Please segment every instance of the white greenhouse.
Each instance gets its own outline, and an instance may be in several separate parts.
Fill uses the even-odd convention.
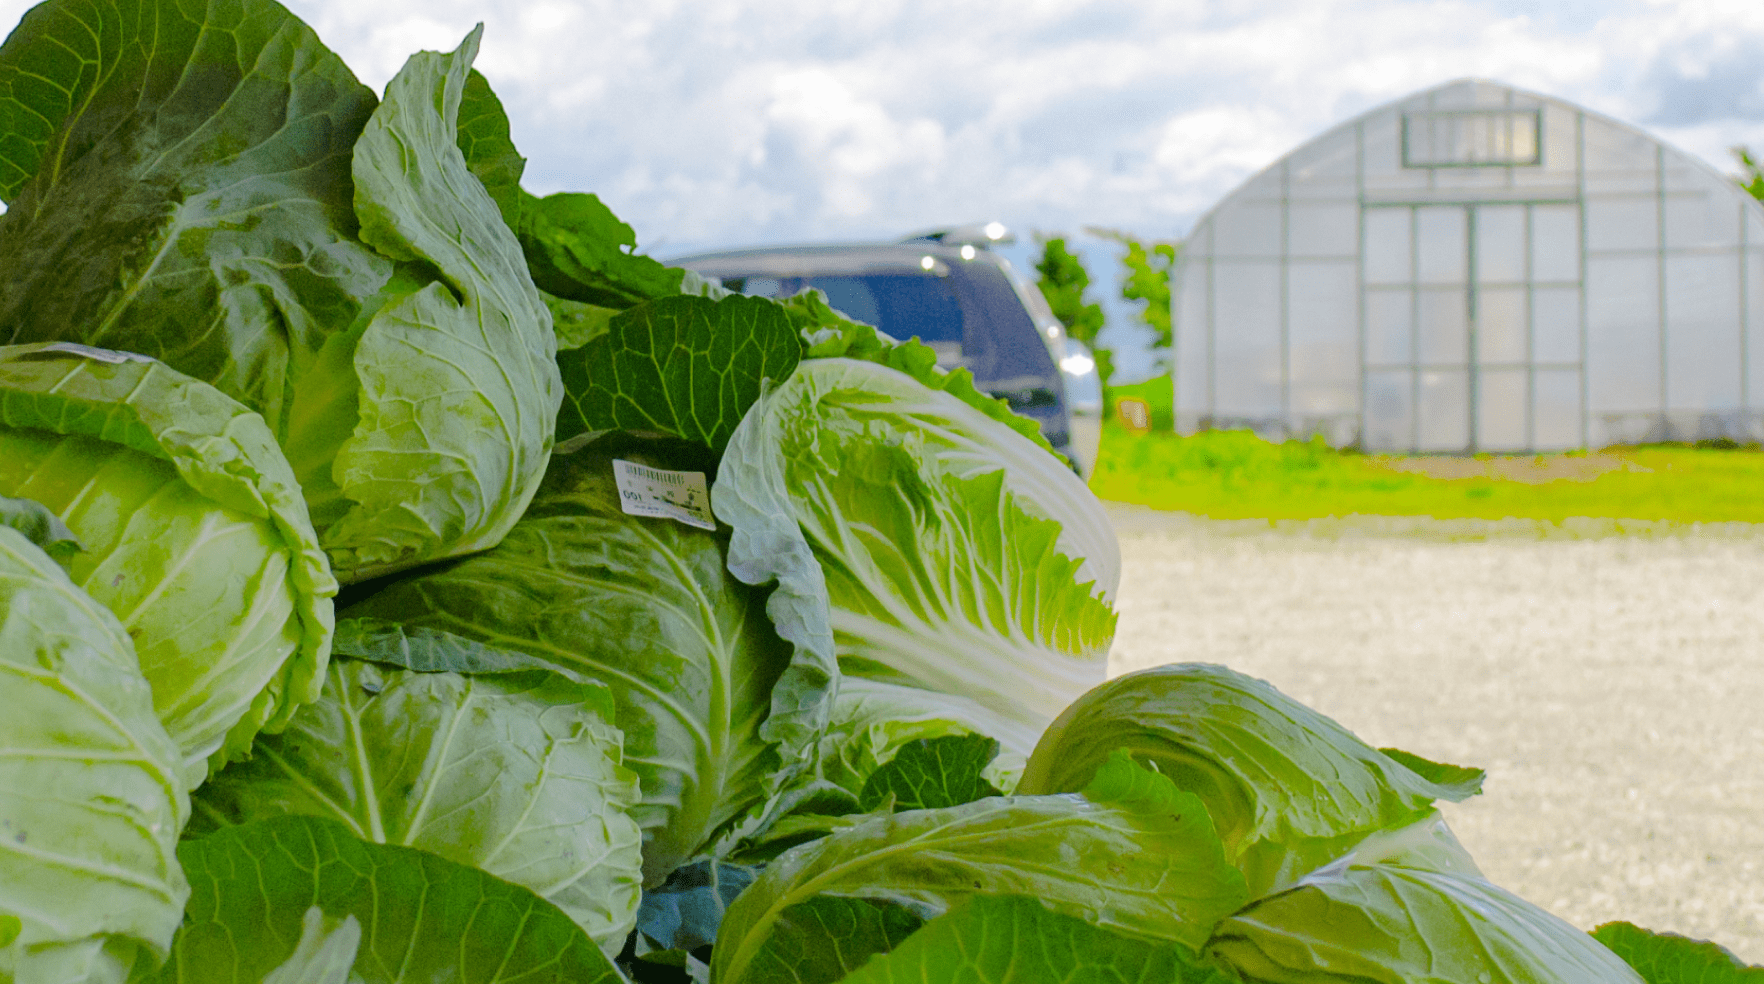
[[[1537,451],[1652,441],[1764,437],[1764,211],[1728,177],[1636,129],[1567,103],[1487,81],[1464,80],[1427,90],[1333,128],[1250,179],[1199,220],[1180,255],[1174,277],[1174,394],[1178,432],[1247,426],[1269,437],[1322,435],[1333,444],[1394,451]]]

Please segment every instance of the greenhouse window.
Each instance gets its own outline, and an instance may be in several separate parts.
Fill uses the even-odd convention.
[[[1422,111],[1405,113],[1403,117],[1403,163],[1405,167],[1418,168],[1533,165],[1540,164],[1540,112],[1536,110],[1477,110],[1473,111]]]

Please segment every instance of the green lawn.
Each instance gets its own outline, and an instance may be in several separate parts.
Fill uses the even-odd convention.
[[[1702,522],[1764,522],[1764,455],[1755,446],[1729,449],[1655,445],[1536,456],[1408,457],[1337,452],[1318,441],[1272,444],[1246,431],[1216,431],[1181,437],[1166,431],[1135,435],[1112,423],[1105,427],[1091,488],[1102,498],[1219,518],[1307,519],[1352,514],[1494,519],[1509,517],[1558,521],[1575,517]]]

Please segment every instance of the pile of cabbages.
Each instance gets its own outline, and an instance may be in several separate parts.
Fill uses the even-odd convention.
[[[1033,426],[919,346],[845,319],[813,292],[783,302],[739,295],[635,253],[632,233],[592,194],[528,195],[503,108],[473,64],[478,31],[452,53],[418,52],[376,98],[305,25],[272,0],[51,0],[29,11],[0,52],[0,620],[0,982],[351,982],[852,981],[1637,982],[1620,956],[1681,945],[1618,923],[1591,937],[1485,881],[1432,806],[1476,793],[1482,773],[1368,745],[1265,684],[1214,665],[1173,665],[1104,683],[1120,557],[1102,508]]]

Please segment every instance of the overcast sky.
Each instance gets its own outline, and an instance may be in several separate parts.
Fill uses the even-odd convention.
[[[416,48],[452,48],[479,19],[487,24],[479,65],[509,109],[532,191],[595,191],[636,228],[643,247],[659,256],[720,246],[891,237],[925,226],[997,218],[1021,232],[1074,232],[1086,225],[1120,228],[1148,238],[1178,238],[1207,207],[1249,175],[1320,132],[1379,104],[1450,79],[1477,75],[1570,100],[1643,127],[1729,172],[1734,143],[1764,148],[1764,5],[1754,0],[1216,0],[292,0],[289,4],[369,84],[379,89]],[[30,3],[0,0],[0,23],[10,29]]]

